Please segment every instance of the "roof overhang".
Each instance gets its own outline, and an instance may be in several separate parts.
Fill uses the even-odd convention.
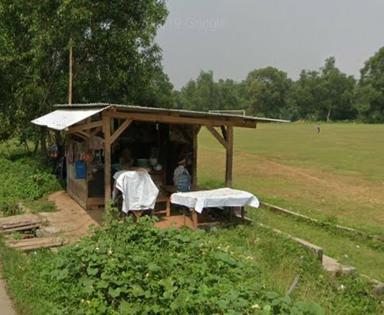
[[[47,127],[47,128],[60,131],[68,128],[90,117],[105,110],[104,106],[103,108],[96,108],[90,109],[92,108],[85,109],[75,108],[59,109],[38,118],[32,121],[32,123],[41,126]]]

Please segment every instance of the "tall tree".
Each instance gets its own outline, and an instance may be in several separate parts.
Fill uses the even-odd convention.
[[[246,90],[249,102],[250,102],[250,111],[254,114],[267,116],[277,118],[285,118],[285,110],[287,106],[287,97],[291,84],[291,80],[288,78],[286,73],[275,68],[271,67],[266,67],[268,68],[258,69],[253,71],[248,74],[246,81]]]
[[[331,57],[326,60],[324,66],[318,71],[302,71],[298,80],[293,85],[288,98],[289,105],[294,114],[293,115],[295,119],[327,120],[342,120],[355,119],[357,114],[353,104],[354,100],[355,80],[352,76],[348,76],[340,71],[335,64],[335,58]]]
[[[356,82],[353,76],[348,76],[340,71],[336,66],[336,61],[334,57],[327,58],[324,66],[321,70],[321,84],[319,88],[323,97],[320,103],[320,117],[328,121],[332,119],[339,120],[354,119],[356,116],[356,112],[353,106],[354,96],[354,91]]]
[[[214,81],[213,72],[208,70],[207,72],[201,71],[197,79],[195,80],[191,80],[182,88],[180,92],[178,101],[179,103],[179,107],[181,107],[193,110],[205,110],[218,109],[219,100],[219,94],[216,82]]]
[[[6,93],[0,93],[2,108],[7,112],[7,116],[11,115],[23,132],[27,131],[26,125],[31,118],[47,111],[53,103],[65,103],[67,99],[68,65],[68,53],[69,45],[73,45],[74,59],[74,102],[111,102],[145,104],[149,106],[158,105],[161,101],[170,102],[172,87],[160,64],[161,50],[154,42],[158,27],[164,23],[167,15],[167,9],[163,0],[145,0],[81,1],[77,0],[63,1],[41,0],[37,1],[15,0],[0,0],[0,83],[6,85]]]
[[[365,63],[365,65],[361,71],[361,78],[359,82],[357,94],[357,101],[356,106],[359,111],[361,118],[369,122],[384,122],[384,46],[372,57]]]
[[[205,111],[210,110],[229,110],[244,109],[244,102],[245,104],[243,89],[243,85],[229,79],[216,81],[214,79],[213,71],[201,71],[201,72],[196,80],[190,80],[181,90],[177,95],[177,101],[178,107],[196,110],[201,110]]]

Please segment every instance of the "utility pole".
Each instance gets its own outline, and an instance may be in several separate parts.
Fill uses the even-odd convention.
[[[68,105],[71,106],[72,104],[72,99],[73,81],[73,43],[72,38],[70,38],[69,43],[69,73],[68,92]]]

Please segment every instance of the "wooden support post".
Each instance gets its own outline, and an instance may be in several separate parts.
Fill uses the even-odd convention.
[[[170,217],[171,215],[171,207],[170,198],[168,198],[166,202],[166,217]]]
[[[228,126],[226,132],[227,137],[226,158],[226,166],[225,185],[228,187],[232,187],[233,164],[233,128],[232,126]]]
[[[197,189],[198,180],[197,175],[197,168],[198,148],[198,134],[200,130],[200,126],[195,126],[193,132],[193,147],[192,166],[192,189],[195,190]]]
[[[111,118],[107,115],[103,116],[103,122],[104,144],[104,185],[105,185],[104,189],[105,207],[107,207],[109,202],[111,198]]]
[[[241,218],[243,222],[245,219],[245,207],[241,207]]]
[[[193,228],[195,231],[198,227],[198,217],[197,213],[194,208],[189,209],[191,210],[192,216]]]

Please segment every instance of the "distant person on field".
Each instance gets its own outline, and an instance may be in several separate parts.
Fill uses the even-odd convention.
[[[321,128],[319,124],[316,126],[316,130],[319,135],[321,131]]]

